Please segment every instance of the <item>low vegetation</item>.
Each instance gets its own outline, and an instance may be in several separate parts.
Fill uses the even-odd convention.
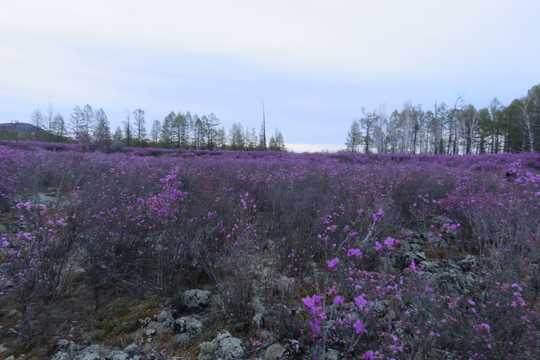
[[[271,344],[262,340],[262,332],[271,333],[276,342],[299,340],[305,357],[320,359],[333,352],[344,358],[383,359],[392,358],[505,359],[536,358],[538,347],[539,325],[540,156],[536,153],[455,156],[415,155],[292,154],[279,152],[169,151],[146,149],[128,153],[87,152],[82,148],[50,149],[21,142],[0,146],[0,338],[11,354],[40,358],[54,355],[54,342],[69,335],[76,342],[126,346],[145,318],[156,316],[164,307],[183,312],[179,299],[187,289],[206,289],[217,295],[219,311],[203,315],[203,338],[185,346],[170,346],[164,338],[159,344],[169,356],[197,356],[197,343],[225,329],[242,340],[252,357],[261,357]]]

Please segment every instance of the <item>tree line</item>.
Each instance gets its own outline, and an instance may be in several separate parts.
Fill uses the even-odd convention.
[[[525,152],[540,151],[540,85],[535,85],[528,91],[526,96],[516,99],[508,106],[503,105],[495,97],[488,106],[477,110],[473,105],[465,103],[462,97],[458,97],[454,104],[436,103],[433,108],[424,110],[421,106],[406,102],[401,110],[394,110],[388,117],[384,111],[367,111],[362,108],[362,118],[354,120],[347,135],[345,144],[347,152],[358,153],[398,153],[421,154],[478,154],[506,152]]]
[[[31,123],[39,129],[47,130],[42,134],[38,134],[40,140],[61,142],[72,140],[92,144],[99,147],[120,144],[130,147],[149,147],[220,150],[261,150],[286,151],[282,133],[277,129],[267,142],[266,136],[266,122],[263,109],[263,119],[259,133],[253,128],[244,127],[239,123],[234,123],[227,133],[214,113],[200,116],[195,114],[171,111],[162,121],[157,119],[153,121],[149,133],[146,128],[145,111],[139,108],[132,112],[128,111],[121,125],[112,133],[109,119],[104,110],[100,108],[96,110],[87,104],[82,108],[76,105],[66,122],[62,114],[54,114],[51,105],[45,115],[38,108],[31,113]]]

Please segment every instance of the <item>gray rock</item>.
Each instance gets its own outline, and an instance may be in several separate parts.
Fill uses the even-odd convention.
[[[303,349],[300,346],[300,342],[296,340],[286,340],[285,344],[284,345],[284,351],[280,354],[278,356],[277,360],[295,360],[300,359],[303,353]]]
[[[235,360],[244,359],[245,353],[245,349],[240,339],[231,336],[228,331],[224,331],[218,335],[214,341],[217,341],[219,345],[216,353],[217,359],[226,360]]]
[[[165,310],[155,316],[154,319],[157,322],[165,323],[170,325],[174,322],[174,318],[171,312],[172,311]]]
[[[192,317],[182,317],[174,321],[173,329],[175,333],[180,334],[186,333],[188,335],[193,338],[196,338],[202,336],[202,323],[198,320]]]
[[[210,360],[214,359],[214,355],[217,349],[218,349],[218,345],[216,342],[212,341],[213,342],[203,342],[198,346],[199,348],[199,353],[197,359],[200,360]]]
[[[129,345],[123,350],[127,354],[132,357],[137,353],[139,349],[137,345],[133,343]]]
[[[275,343],[267,348],[264,355],[264,359],[267,360],[277,360],[282,353],[284,352],[285,348],[281,344],[277,343]]]
[[[100,360],[100,356],[99,354],[101,350],[99,345],[91,345],[87,347],[79,354],[79,355],[74,358],[74,360]]]
[[[328,349],[325,355],[324,360],[338,360],[343,359],[343,355],[341,354],[336,350],[332,349]]]
[[[66,339],[59,339],[57,343],[57,347],[58,349],[63,351],[67,351],[72,354],[77,351],[81,350],[81,346],[76,345],[74,342]]]
[[[130,357],[130,355],[123,351],[113,351],[108,355],[107,355],[105,359],[108,360],[128,360]]]
[[[199,351],[198,360],[240,360],[245,359],[245,349],[240,339],[231,336],[231,334],[227,331],[223,331],[211,342],[204,342],[199,345]]]
[[[188,310],[193,311],[200,310],[207,306],[210,300],[211,292],[203,290],[193,289],[194,290],[189,290],[183,293],[181,302],[183,307],[184,307]]]
[[[59,351],[50,359],[53,360],[70,360],[69,354],[65,352],[61,351]]]
[[[252,300],[250,305],[251,305],[255,313],[255,314],[252,319],[252,324],[256,326],[257,328],[261,328],[263,325],[265,309],[262,303],[258,297],[254,297]]]

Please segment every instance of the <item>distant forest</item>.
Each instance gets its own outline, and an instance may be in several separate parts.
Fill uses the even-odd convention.
[[[282,134],[277,128],[267,141],[265,116],[263,106],[263,119],[259,133],[253,128],[245,128],[239,123],[234,123],[228,132],[220,125],[220,121],[213,113],[201,116],[188,112],[171,112],[161,121],[156,119],[152,122],[149,133],[146,126],[145,111],[139,108],[132,112],[127,112],[121,127],[117,127],[115,131],[111,131],[110,123],[104,110],[100,108],[96,110],[87,104],[82,108],[76,105],[67,121],[61,114],[54,114],[51,105],[45,115],[39,108],[33,111],[30,118],[30,124],[14,122],[6,124],[0,124],[0,139],[38,140],[52,142],[73,142],[90,144],[96,147],[124,146],[131,147],[155,147],[169,149],[180,148],[184,149],[233,150],[261,150],[286,151]]]
[[[431,109],[424,110],[420,104],[405,103],[401,110],[394,110],[389,116],[383,111],[367,111],[362,107],[362,117],[353,121],[346,137],[344,152],[357,153],[426,154],[494,154],[502,152],[540,152],[540,84],[532,87],[523,98],[515,99],[508,107],[502,104],[495,97],[488,106],[480,109],[465,103],[461,96],[451,105],[436,102]],[[123,124],[112,131],[106,114],[102,108],[96,110],[87,104],[82,108],[76,106],[66,121],[61,114],[55,113],[50,105],[45,114],[39,109],[35,109],[30,116],[30,124],[18,123],[0,124],[0,139],[27,139],[54,142],[81,142],[100,147],[118,146],[221,150],[263,150],[286,151],[282,133],[277,128],[267,141],[266,124],[263,105],[262,122],[258,133],[255,128],[244,127],[239,123],[234,123],[228,131],[220,124],[220,120],[213,114],[199,116],[188,112],[171,112],[162,120],[154,120],[148,130],[146,126],[145,111],[139,108],[132,112],[127,112]]]
[[[525,152],[540,151],[540,85],[535,85],[528,91],[526,96],[515,100],[508,106],[502,105],[495,97],[486,108],[477,109],[472,105],[467,105],[461,97],[457,98],[454,104],[450,105],[443,103],[435,104],[432,109],[424,110],[421,105],[406,103],[401,111],[395,110],[388,116],[382,112],[362,110],[362,118],[354,120],[347,135],[345,146],[347,152],[427,154],[494,154],[502,152]]]

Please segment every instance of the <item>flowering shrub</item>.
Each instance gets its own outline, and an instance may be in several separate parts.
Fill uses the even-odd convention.
[[[123,290],[138,296],[150,293],[172,297],[183,289],[207,282],[220,293],[226,314],[250,324],[252,314],[250,303],[257,290],[265,305],[288,318],[284,322],[267,320],[276,335],[299,338],[310,357],[323,358],[330,350],[339,352],[343,358],[383,359],[390,358],[533,358],[538,334],[538,296],[540,163],[538,154],[467,156],[324,155],[245,152],[219,152],[126,148],[123,153],[104,154],[66,145],[62,149],[42,143],[19,142],[0,147],[0,198],[10,219],[9,230],[0,235],[0,300],[20,304],[22,333],[29,340],[37,324],[46,324],[41,308],[51,309],[69,292],[75,270],[84,275],[84,286],[94,294],[95,307],[99,309],[104,290],[121,283]],[[265,274],[286,279],[287,290],[273,288],[251,274],[265,264]]]

